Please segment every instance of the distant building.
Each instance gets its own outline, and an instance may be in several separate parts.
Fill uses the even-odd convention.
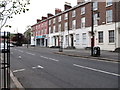
[[[33,25],[32,28],[32,35],[31,40],[32,38],[32,43],[33,43],[38,46],[42,46],[47,47],[48,45],[48,20],[46,20],[47,18],[46,17],[42,17],[42,20],[38,20],[40,21],[36,20],[38,21],[37,24]]]

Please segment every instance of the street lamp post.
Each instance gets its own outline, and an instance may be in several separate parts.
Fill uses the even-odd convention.
[[[94,44],[94,18],[93,13],[94,15],[93,8],[93,2],[91,0],[91,56],[93,56],[93,52]]]

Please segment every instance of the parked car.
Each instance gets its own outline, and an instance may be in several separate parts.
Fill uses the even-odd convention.
[[[11,43],[10,42],[10,47],[14,47],[15,46]]]
[[[9,52],[10,50],[7,48],[7,44],[5,42],[5,46],[4,48],[4,43],[1,43],[0,48],[0,52],[5,53]]]

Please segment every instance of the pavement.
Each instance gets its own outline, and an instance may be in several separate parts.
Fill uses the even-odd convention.
[[[63,52],[59,52],[59,50],[56,52],[53,53],[57,54],[66,55],[76,57],[90,58],[96,59],[109,61],[120,62],[120,53],[116,52],[101,50],[100,52],[100,56],[96,57],[91,56],[91,50],[79,49],[63,49]]]

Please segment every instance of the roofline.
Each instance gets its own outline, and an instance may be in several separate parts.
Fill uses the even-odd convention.
[[[61,12],[62,13],[59,13],[53,16],[41,21],[42,22],[39,22],[31,26],[31,27],[41,23],[53,18],[62,14],[70,11],[76,8],[86,4],[91,2],[87,1],[85,3],[79,4],[71,8]]]

